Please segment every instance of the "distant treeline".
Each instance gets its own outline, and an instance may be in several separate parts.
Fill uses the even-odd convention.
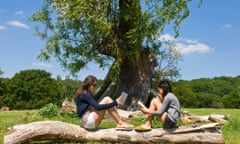
[[[16,73],[12,79],[6,78],[0,78],[0,107],[7,106],[13,109],[33,109],[40,108],[49,103],[53,103],[60,106],[65,98],[71,99],[75,92],[80,86],[82,82],[78,80],[73,80],[69,78],[61,79],[62,77],[52,78],[50,73],[43,70],[25,70],[18,73]],[[179,99],[182,107],[191,108],[212,108],[240,108],[240,76],[236,77],[225,77],[223,76],[210,79],[206,78],[197,79],[189,81],[183,80],[172,82],[173,86],[173,90],[176,95]],[[102,81],[103,80],[98,80],[98,86]]]
[[[178,97],[183,107],[194,108],[240,108],[240,76],[235,77],[231,77],[221,76],[222,77],[208,78],[204,78],[196,79],[189,81],[184,80],[180,80],[174,83],[174,91],[175,93]]]

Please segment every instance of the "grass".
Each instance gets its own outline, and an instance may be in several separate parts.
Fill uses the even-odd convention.
[[[228,119],[228,123],[221,127],[224,136],[225,142],[225,144],[240,144],[240,109],[217,109],[203,108],[199,108],[197,109],[183,109],[183,111],[187,111],[192,114],[201,115],[217,114],[226,115],[224,116],[229,116],[230,114],[230,118]]]
[[[10,111],[0,112],[0,143],[3,143],[3,136],[7,133],[8,129],[9,128],[16,124],[29,123],[34,121],[47,120],[45,119],[56,120],[71,123],[79,125],[80,123],[79,119],[78,118],[71,115],[60,116],[56,116],[49,118],[43,117],[38,114],[38,110],[22,110],[20,111]],[[223,126],[222,125],[222,130],[226,144],[235,144],[240,143],[240,109],[211,109],[207,108],[199,109],[191,109],[185,108],[181,110],[183,111],[187,111],[192,114],[201,115],[218,114],[227,115],[231,115],[231,119],[228,119],[229,122]],[[107,120],[103,120],[103,121],[100,126],[102,128],[111,128],[116,126],[116,124],[112,121]],[[135,118],[128,121],[132,124],[136,125],[136,126],[144,123],[146,119],[140,118]],[[153,127],[162,127],[160,123],[159,123],[157,119],[156,118],[153,122]]]

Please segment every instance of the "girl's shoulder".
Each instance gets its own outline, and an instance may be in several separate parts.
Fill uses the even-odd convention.
[[[170,92],[164,97],[172,99],[174,97],[176,97],[174,93]]]

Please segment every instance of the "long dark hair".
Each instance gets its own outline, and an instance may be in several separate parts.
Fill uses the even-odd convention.
[[[158,87],[163,89],[163,98],[165,96],[170,92],[172,92],[172,89],[169,81],[167,80],[161,80],[158,85]]]
[[[81,86],[76,92],[74,96],[74,100],[75,99],[81,95],[83,93],[87,91],[88,91],[89,87],[92,85],[94,85],[97,80],[97,78],[95,76],[91,75],[90,75],[86,77],[83,82]]]

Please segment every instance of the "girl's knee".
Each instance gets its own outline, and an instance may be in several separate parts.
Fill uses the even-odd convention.
[[[101,102],[105,103],[109,103],[113,102],[112,98],[108,96],[107,96],[103,98]]]

